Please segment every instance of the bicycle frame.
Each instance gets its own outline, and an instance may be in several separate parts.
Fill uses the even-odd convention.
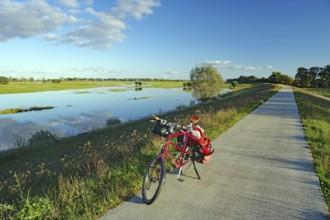
[[[185,175],[188,171],[192,163],[198,179],[201,179],[199,174],[196,168],[195,161],[198,161],[195,155],[198,149],[197,143],[194,141],[192,133],[193,124],[198,121],[198,117],[193,115],[190,119],[191,123],[188,127],[172,124],[152,114],[151,118],[157,123],[151,132],[160,136],[166,138],[164,143],[161,146],[159,154],[155,156],[149,164],[143,177],[142,192],[143,201],[149,205],[155,201],[159,195],[166,178],[166,161],[170,161],[173,166],[179,170],[177,178],[180,181],[185,181],[179,177],[181,174]],[[172,148],[175,152],[175,157],[172,150]],[[174,137],[177,141],[172,141]]]
[[[191,161],[193,162],[194,168],[195,171],[198,177],[199,180],[200,178],[199,174],[195,166],[195,163],[193,159],[193,155],[191,155],[191,159],[186,161],[182,164],[182,158],[187,155],[185,155],[186,153],[190,154],[191,152],[188,151],[190,146],[188,144],[189,139],[190,141],[191,132],[181,131],[176,133],[172,133],[167,136],[165,144],[162,144],[160,154],[159,152],[158,157],[163,157],[165,161],[168,159],[172,162],[170,163],[175,166],[179,171],[177,178],[178,179],[179,179],[181,172],[181,168]],[[180,137],[178,136],[183,136],[183,144],[184,145],[180,146],[172,142],[171,139],[173,138]],[[172,147],[176,149],[180,152],[179,158],[175,158],[169,151],[169,147]]]

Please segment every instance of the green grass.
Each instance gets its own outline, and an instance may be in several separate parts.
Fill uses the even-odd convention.
[[[309,88],[308,90],[326,97],[330,98],[330,88]]]
[[[99,87],[115,86],[130,85],[135,85],[135,82],[129,81],[63,81],[60,83],[56,83],[48,82],[44,83],[39,81],[33,82],[11,82],[7,85],[0,85],[0,94],[23,93],[35,92],[50,91],[62,90],[75,89],[85,89]],[[183,87],[183,82],[171,81],[151,81],[149,82],[144,82],[147,84],[141,87],[165,88]]]
[[[0,114],[12,114],[26,112],[35,111],[39,111],[52,109],[55,107],[51,106],[46,106],[42,107],[36,106],[32,106],[34,107],[26,108],[16,108],[0,110]]]
[[[305,132],[306,137],[312,153],[315,168],[320,180],[322,191],[329,209],[330,211],[330,100],[327,98],[319,96],[319,90],[317,94],[309,89],[301,89],[295,88],[294,91],[295,97],[303,124]]]
[[[159,149],[162,139],[150,133],[152,125],[147,118],[96,130],[70,138],[54,139],[48,142],[40,136],[41,141],[36,141],[23,148],[12,150],[5,153],[0,153],[0,219],[26,219],[31,216],[41,219],[94,219],[133,195],[140,189],[146,165]],[[259,84],[249,88],[243,89],[232,95],[216,101],[205,103],[201,105],[165,113],[159,116],[172,122],[184,125],[188,124],[188,116],[195,114],[201,118],[200,124],[204,129],[207,136],[213,139],[219,135],[249,113],[275,93],[277,89],[268,84]]]

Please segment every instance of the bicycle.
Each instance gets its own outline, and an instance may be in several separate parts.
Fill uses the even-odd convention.
[[[169,160],[174,168],[180,169],[179,170],[177,178],[180,182],[184,180],[180,178],[181,174],[185,175],[189,170],[192,164],[198,179],[202,179],[201,178],[197,170],[195,162],[203,162],[204,156],[209,157],[215,151],[211,149],[211,144],[208,138],[205,148],[209,152],[203,153],[200,150],[200,145],[196,142],[196,138],[193,136],[192,131],[195,127],[194,124],[200,119],[196,116],[192,116],[190,119],[190,124],[186,127],[171,123],[154,115],[151,115],[152,121],[156,121],[156,124],[151,132],[167,139],[161,146],[159,154],[154,157],[147,167],[143,180],[142,189],[142,195],[144,203],[148,205],[152,204],[158,197],[166,178],[166,161]],[[175,157],[168,148],[174,149],[178,153]]]

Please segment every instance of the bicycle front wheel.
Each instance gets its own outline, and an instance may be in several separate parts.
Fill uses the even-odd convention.
[[[142,188],[142,195],[144,203],[148,204],[149,205],[153,203],[158,197],[161,190],[162,186],[165,182],[165,177],[166,173],[165,166],[165,162],[163,157],[156,156],[151,162],[148,166],[144,176]]]

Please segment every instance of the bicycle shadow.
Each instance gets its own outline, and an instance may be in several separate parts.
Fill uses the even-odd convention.
[[[183,182],[184,180],[184,178],[194,179],[198,179],[198,177],[195,172],[193,168],[192,166],[189,170],[188,172],[187,170],[185,174],[181,174],[178,180],[178,178],[177,178],[179,171],[179,169],[171,170],[173,171],[169,171],[165,174],[170,175],[175,175],[177,180],[180,182]]]
[[[198,178],[193,168],[192,168],[185,174],[181,174],[179,180],[177,177],[179,170],[177,169],[175,169],[171,171],[167,171],[166,174],[167,175],[175,176],[176,179],[180,182],[184,182],[185,178],[194,179],[198,179]],[[142,191],[139,191],[138,193],[127,201],[126,202],[138,204],[145,205],[145,203],[143,201],[142,195]]]
[[[142,193],[140,191],[138,194],[133,197],[129,200],[127,202],[131,203],[140,204],[142,205],[146,203],[144,203],[142,197]]]

